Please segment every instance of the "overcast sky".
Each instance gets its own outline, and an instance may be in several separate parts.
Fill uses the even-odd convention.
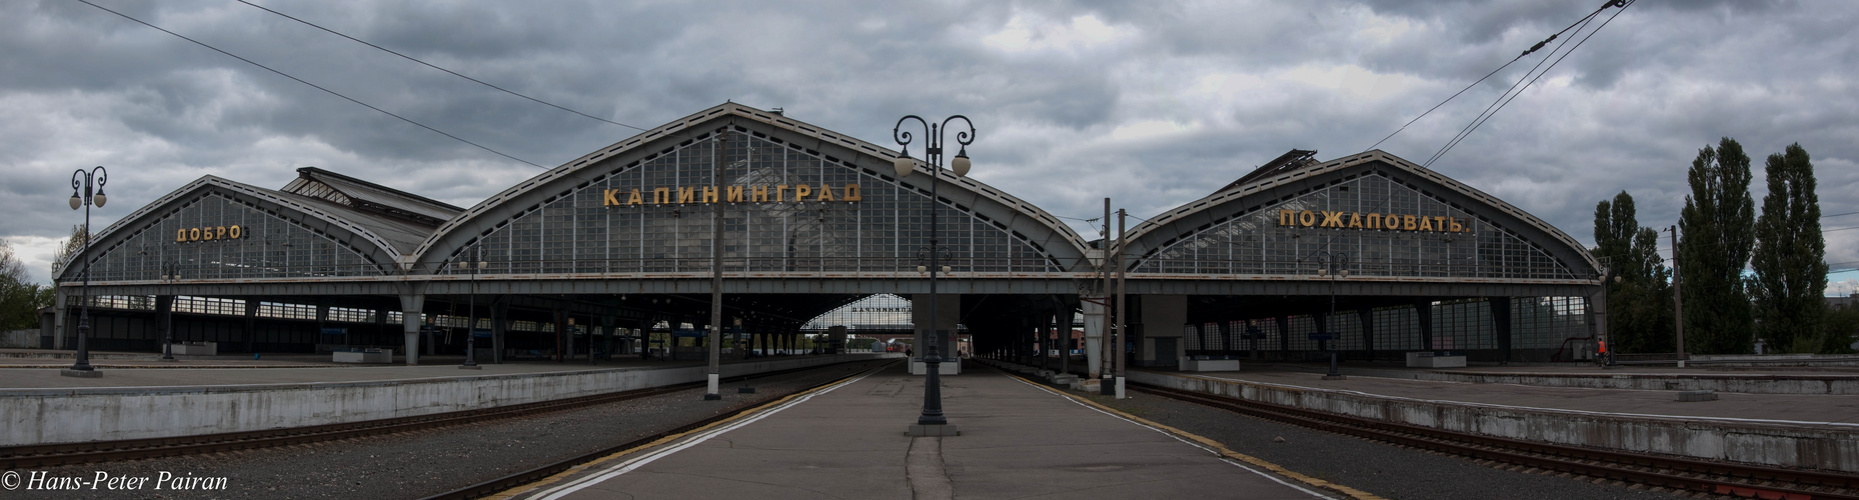
[[[884,145],[898,116],[967,114],[979,128],[973,176],[1065,217],[1096,218],[1104,196],[1142,218],[1195,199],[1291,148],[1314,149],[1326,160],[1361,151],[1447,97],[1597,8],[1596,0],[1491,2],[899,2],[880,6],[867,2],[361,2],[252,0],[273,9],[497,85],[615,122],[650,128],[728,100],[762,108],[782,107],[794,118]],[[92,213],[98,229],[205,174],[279,189],[304,165],[329,169],[467,207],[542,170],[450,139],[75,0],[0,3],[0,237],[11,242],[37,281],[47,281],[51,250],[83,218],[66,207],[72,169],[102,165],[109,169],[109,205]],[[1814,157],[1823,214],[1859,211],[1859,2],[1720,2],[1648,0],[1634,4],[1431,168],[1508,201],[1591,244],[1593,205],[1624,189],[1636,197],[1642,226],[1673,225],[1688,192],[1684,172],[1700,148],[1732,136],[1754,157],[1757,204],[1765,191],[1764,157],[1798,141]],[[523,100],[232,0],[148,2],[91,1],[525,161],[552,167],[639,132]],[[1556,45],[1552,44],[1408,128],[1379,148],[1421,164]],[[1828,261],[1850,269],[1859,257],[1857,215],[1826,217]],[[1852,293],[1859,273],[1842,273],[1829,291]]]

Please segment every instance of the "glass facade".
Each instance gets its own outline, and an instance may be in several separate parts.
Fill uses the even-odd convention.
[[[726,141],[717,141],[718,133],[703,134],[629,164],[583,172],[584,181],[521,212],[478,239],[464,244],[446,260],[458,260],[476,245],[493,273],[581,273],[708,272],[711,266],[713,199],[723,200],[722,261],[726,272],[914,272],[917,265],[926,265],[930,203],[928,178],[920,173],[903,180],[773,137],[739,128],[726,132]],[[1054,272],[1063,270],[1054,259],[1000,222],[953,203],[946,195],[938,205],[943,263],[956,272]],[[944,177],[944,195],[960,189]],[[719,167],[722,189],[715,187]]]
[[[1139,259],[1132,272],[1210,274],[1280,274],[1313,275],[1331,258],[1354,275],[1409,277],[1576,279],[1575,273],[1536,244],[1426,192],[1414,184],[1391,177],[1385,172],[1374,170],[1281,200],[1254,206],[1166,242]]]
[[[1430,306],[1431,345],[1423,344],[1418,311],[1412,306],[1377,307],[1371,310],[1373,349],[1380,351],[1440,350],[1445,351],[1498,349],[1497,329],[1491,313],[1491,302],[1482,297],[1432,302]],[[1569,340],[1587,338],[1589,334],[1586,299],[1579,297],[1515,297],[1510,300],[1511,344],[1512,349],[1562,349]],[[1319,343],[1308,336],[1319,332],[1319,315],[1292,315],[1285,318],[1288,331],[1280,335],[1278,318],[1256,318],[1230,321],[1235,336],[1242,336],[1249,324],[1262,336],[1257,347],[1262,350],[1316,350]],[[1340,310],[1329,320],[1329,328],[1340,335],[1331,348],[1347,351],[1365,350],[1367,346],[1359,312],[1355,310]],[[1223,350],[1216,323],[1185,326],[1187,350],[1211,353]],[[1247,351],[1251,346],[1243,339],[1235,339],[1228,352]]]
[[[321,231],[308,228],[280,216],[276,211],[214,191],[208,191],[148,224],[113,247],[91,249],[102,256],[91,265],[92,281],[160,280],[165,265],[176,265],[182,280],[202,280],[265,278],[299,278],[337,276],[373,276],[386,274],[360,250]]]

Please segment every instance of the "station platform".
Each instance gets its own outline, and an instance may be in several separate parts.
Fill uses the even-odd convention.
[[[925,377],[908,375],[900,363],[871,374],[758,410],[652,447],[606,458],[542,482],[498,495],[502,498],[544,499],[645,498],[1025,498],[1335,498],[1340,494],[1224,456],[1204,445],[1110,413],[982,366],[942,380],[943,409],[950,424],[959,427],[960,436],[911,438],[905,432],[921,413]]]
[[[1410,378],[1427,372],[1416,370],[1362,369],[1340,369],[1346,380],[1323,380],[1321,369],[1265,365],[1238,372],[1201,372],[1190,374],[1204,377],[1279,385],[1284,387],[1344,391],[1393,398],[1466,405],[1561,410],[1633,416],[1700,417],[1812,427],[1845,424],[1859,426],[1859,395],[1719,392],[1713,401],[1681,402],[1674,396],[1679,389],[1633,389],[1556,386],[1540,384],[1427,380]],[[1696,377],[1755,380],[1786,376],[1770,373],[1714,373],[1691,369],[1636,369],[1595,374],[1596,369],[1558,369],[1542,367],[1482,368],[1473,369],[1435,370],[1431,372],[1503,377],[1527,377],[1537,379],[1560,377],[1654,378],[1665,380],[1680,380]],[[1859,375],[1836,375],[1845,378]]]
[[[1612,369],[1569,367],[1511,367],[1440,370],[1342,367],[1343,380],[1324,380],[1325,366],[1280,363],[1250,365],[1237,372],[1175,372],[1155,370],[1129,370],[1130,382],[1407,425],[1536,442],[1776,466],[1859,473],[1859,397],[1842,384],[1855,383],[1844,373],[1807,374],[1804,381],[1778,373],[1743,373],[1697,369]],[[1700,392],[1699,385],[1723,388],[1762,389],[1745,392]],[[1787,392],[1790,386],[1812,387],[1821,386],[1820,392]]]
[[[654,369],[704,367],[707,363],[700,361],[641,360],[633,355],[590,363],[584,358],[565,361],[525,360],[493,364],[480,360],[478,370],[458,369],[465,359],[461,356],[420,356],[421,365],[336,363],[330,361],[330,355],[286,354],[254,358],[235,355],[178,357],[178,361],[159,361],[159,355],[139,354],[134,358],[93,358],[91,364],[106,375],[96,378],[64,377],[59,372],[73,363],[71,358],[0,358],[0,390],[27,389],[242,386],[272,384],[384,382],[467,376],[533,374],[623,369]],[[774,359],[802,358],[807,356],[775,356],[744,359],[724,359],[723,365]]]
[[[365,421],[487,408],[702,382],[708,378],[707,362],[642,360],[631,357],[608,361],[533,361],[481,365],[479,370],[458,369],[463,357],[424,357],[421,365],[264,365],[265,360],[149,361],[155,368],[95,366],[104,374],[96,379],[61,376],[69,361],[48,368],[0,368],[0,422],[0,446],[153,438],[237,432]],[[720,375],[727,377],[902,356],[896,353],[777,356],[724,360]]]

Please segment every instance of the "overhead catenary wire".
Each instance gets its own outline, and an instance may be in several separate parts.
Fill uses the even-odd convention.
[[[457,136],[372,105],[273,68],[218,48],[214,46],[163,28],[139,19],[93,3],[87,0],[77,0],[80,2],[187,41],[287,78],[297,82],[408,123],[457,141],[512,160],[538,168],[547,169],[547,167],[519,158]]]
[[[505,93],[564,111],[609,124],[628,128],[644,132],[648,129],[599,117],[504,88],[457,72],[381,46],[266,7],[244,0],[237,0],[241,3],[329,33],[408,60]]]
[[[1489,112],[1474,119],[1472,124],[1462,133],[1452,140],[1423,165],[1429,167],[1459,143],[1525,91],[1582,45],[1615,19],[1637,0],[1614,0],[1603,6],[1602,9],[1616,5],[1621,8],[1566,51],[1559,56],[1547,67],[1531,78],[1527,72],[1525,76],[1530,82],[1517,89],[1514,93],[1507,92],[1507,96],[1501,94],[1497,100],[1502,102]],[[1583,23],[1592,22],[1593,14]],[[1550,55],[1554,55],[1556,51],[1552,51]],[[1580,34],[1580,28],[1575,34]],[[1549,61],[1547,55],[1544,61]]]
[[[1409,126],[1433,112],[1519,60],[1539,50],[1565,33],[1579,25],[1587,22],[1609,7],[1615,6],[1618,2],[1611,0],[1584,17],[1522,52],[1516,57],[1485,75],[1401,126],[1387,136],[1361,151],[1365,152],[1371,150],[1403,131]]]

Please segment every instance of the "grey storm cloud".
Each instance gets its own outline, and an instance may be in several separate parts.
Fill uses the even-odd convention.
[[[787,111],[790,116],[884,145],[898,116],[967,114],[978,127],[975,176],[1067,218],[1088,235],[1105,196],[1143,218],[1199,197],[1289,149],[1318,149],[1323,160],[1355,153],[1597,7],[1595,1],[1062,2],[564,2],[479,3],[252,1],[514,91],[629,126],[650,128],[727,100]],[[46,280],[50,250],[80,220],[65,207],[70,170],[101,164],[110,169],[112,205],[94,214],[100,227],[204,174],[275,188],[312,164],[461,205],[474,203],[542,170],[468,146],[78,1],[0,2],[0,156],[0,236],[15,244],[39,280]],[[1512,203],[1589,242],[1593,204],[1625,189],[1638,199],[1642,224],[1664,227],[1674,221],[1687,191],[1683,172],[1698,149],[1730,135],[1758,158],[1798,141],[1815,157],[1824,213],[1859,212],[1859,88],[1851,68],[1859,67],[1859,5],[1835,2],[1637,2],[1431,167]],[[235,1],[144,2],[91,1],[508,155],[549,168],[639,132],[514,97]],[[1422,163],[1538,61],[1527,57],[1377,147]],[[1859,230],[1828,232],[1829,262],[1859,262]],[[1859,215],[1823,220],[1828,230],[1859,225]]]

